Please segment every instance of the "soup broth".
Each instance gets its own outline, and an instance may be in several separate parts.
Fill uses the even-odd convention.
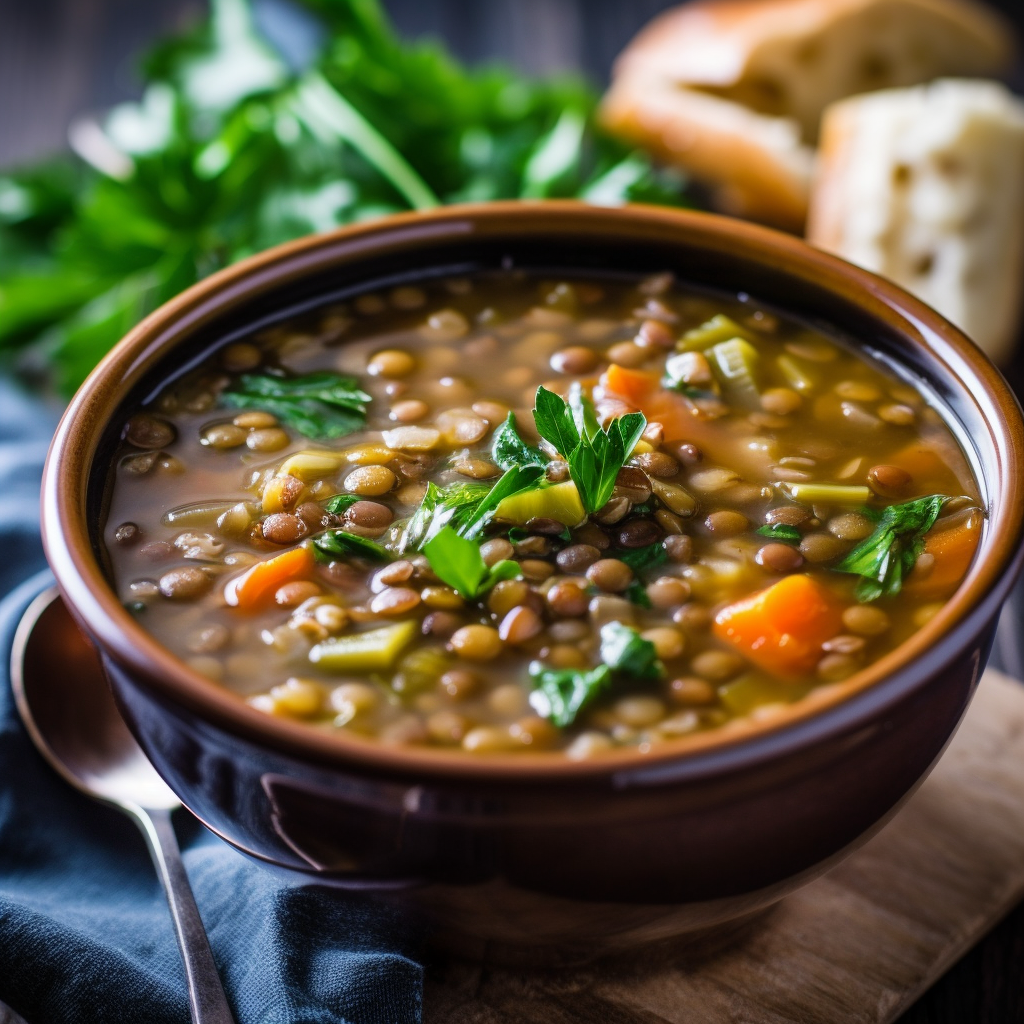
[[[384,741],[485,753],[560,749],[574,759],[625,746],[643,750],[743,718],[769,718],[818,687],[839,683],[898,646],[934,614],[967,574],[984,518],[967,460],[924,391],[841,341],[749,303],[686,290],[664,275],[642,280],[553,278],[498,272],[367,294],[224,346],[129,417],[117,457],[105,536],[118,594],[147,630],[199,672],[265,712]]]

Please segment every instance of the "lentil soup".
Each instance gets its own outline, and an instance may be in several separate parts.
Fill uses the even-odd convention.
[[[400,744],[428,745],[477,753],[561,749],[575,759],[623,745],[641,750],[742,718],[767,718],[819,687],[840,682],[899,645],[939,609],[969,569],[985,521],[967,460],[925,392],[843,342],[747,302],[680,288],[670,277],[557,279],[509,271],[373,292],[233,342],[169,385],[128,420],[117,456],[105,538],[119,595],[153,635],[197,670],[266,712]]]

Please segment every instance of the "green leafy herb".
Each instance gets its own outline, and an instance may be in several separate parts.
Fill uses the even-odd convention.
[[[658,659],[654,644],[642,638],[636,630],[619,622],[611,622],[601,628],[601,665],[588,670],[574,669],[553,669],[538,661],[532,663],[528,673],[536,686],[529,699],[535,711],[562,729],[572,725],[581,711],[610,688],[617,678],[639,682],[656,682],[664,676],[664,667]]]
[[[628,565],[636,575],[647,569],[656,567],[665,563],[668,559],[668,554],[663,544],[658,542],[646,546],[617,553],[616,558]]]
[[[652,603],[643,584],[635,579],[622,594],[630,602],[641,607],[648,608],[652,608]]]
[[[502,560],[490,567],[485,563],[477,543],[462,537],[451,527],[446,526],[424,545],[423,550],[435,574],[467,600],[476,599],[500,581],[514,578],[520,574],[519,564],[510,560]]]
[[[549,461],[539,450],[526,444],[517,431],[514,414],[509,412],[507,419],[495,433],[492,448],[492,456],[496,464],[503,470],[508,470],[518,466],[533,465],[544,466]]]
[[[614,672],[619,673],[634,680],[643,682],[656,681],[664,676],[664,667],[658,658],[655,646],[651,641],[646,640],[634,629],[620,622],[614,621],[604,625],[600,632],[601,641],[600,654],[602,662]]]
[[[461,536],[469,538],[478,536],[490,520],[499,504],[507,497],[535,486],[544,474],[543,467],[535,466],[516,466],[506,471],[492,487],[478,504],[459,531]]]
[[[761,526],[756,532],[759,535],[777,541],[788,543],[799,543],[801,540],[801,535],[799,529],[794,526],[779,523]]]
[[[340,529],[327,531],[313,538],[314,551],[317,557],[326,559],[355,556],[365,558],[372,561],[386,561],[389,557],[388,551],[381,545],[364,537]]]
[[[882,513],[873,532],[844,557],[834,568],[838,571],[855,574],[863,577],[856,590],[858,601],[869,602],[884,596],[893,596],[899,593],[904,579],[913,568],[923,547],[925,534],[931,529],[944,505],[952,499],[948,496],[934,494],[901,504],[888,506]]]
[[[535,687],[529,698],[530,703],[536,712],[560,728],[565,728],[572,725],[579,713],[596,698],[610,687],[613,675],[607,665],[601,665],[589,670],[569,669],[552,669],[539,662],[532,662],[529,671]]]
[[[273,413],[285,424],[307,437],[322,440],[335,439],[357,431],[365,425],[367,404],[372,398],[359,388],[354,378],[325,371],[298,377],[277,377],[266,375],[243,375],[236,384],[222,393],[221,401],[232,408],[259,409]]]
[[[361,500],[360,496],[354,494],[340,493],[329,497],[324,504],[326,511],[334,515],[341,515],[354,504]]]
[[[458,531],[462,529],[490,489],[486,484],[455,484],[442,489],[432,481],[427,484],[424,496],[419,507],[402,531],[397,546],[400,552],[419,550],[443,528],[450,524]]]
[[[598,511],[610,499],[618,473],[627,460],[646,426],[646,418],[640,413],[631,413],[611,421],[606,430],[599,427],[592,401],[584,395],[578,384],[573,384],[568,403],[558,395],[542,387],[537,391],[534,415],[538,431],[567,461],[570,474],[588,514]]]
[[[597,97],[588,86],[568,78],[540,81],[493,67],[469,72],[434,43],[407,43],[397,38],[376,0],[304,0],[312,30],[297,54],[294,34],[276,39],[273,19],[254,20],[246,0],[211,0],[209,17],[188,33],[163,41],[143,63],[144,89],[140,102],[121,105],[97,123],[84,153],[0,177],[0,351],[22,350],[25,369],[51,374],[62,389],[70,392],[118,338],[160,304],[206,275],[268,246],[392,212],[455,202],[531,197],[578,197],[608,206],[634,201],[681,205],[683,184],[676,173],[657,171],[649,159],[604,135],[596,123]]]

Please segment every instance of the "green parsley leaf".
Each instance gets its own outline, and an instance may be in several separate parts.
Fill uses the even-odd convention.
[[[569,407],[560,396],[540,386],[536,394],[534,416],[536,427],[542,438],[548,441],[566,460],[581,442],[580,433]]]
[[[505,472],[476,506],[473,511],[459,531],[461,536],[471,538],[478,536],[490,520],[499,504],[507,497],[535,486],[544,474],[542,466],[515,466]]]
[[[485,563],[477,543],[462,537],[451,527],[446,526],[424,545],[423,550],[435,574],[467,600],[472,600],[480,596],[500,581],[514,578],[520,574],[519,564],[510,560],[502,560],[490,567]]]
[[[652,603],[643,584],[634,579],[623,593],[623,596],[631,603],[646,608],[652,608]]]
[[[655,646],[652,642],[642,638],[638,631],[620,622],[614,621],[604,625],[600,632],[601,641],[600,654],[602,662],[613,671],[638,681],[657,681],[664,676],[664,667],[658,658]]]
[[[576,486],[586,511],[591,514],[603,507],[611,496],[618,473],[627,460],[646,426],[646,418],[639,412],[614,419],[605,430],[598,424],[593,404],[578,385],[573,385],[568,404],[559,396],[542,387],[537,390],[534,415],[538,431],[567,461],[571,477]]]
[[[459,532],[491,489],[485,484],[455,484],[442,489],[432,482],[428,482],[424,496],[418,509],[402,530],[397,546],[400,553],[412,550],[419,550],[445,526],[451,525]]]
[[[923,548],[924,536],[934,524],[943,506],[951,500],[949,496],[934,494],[897,505],[891,505],[884,509],[873,532],[844,557],[834,570],[858,575],[863,577],[857,588],[857,599],[862,602],[869,602],[884,596],[893,596],[899,593],[904,579],[913,568]]]
[[[617,553],[616,558],[628,565],[636,575],[647,569],[663,565],[668,559],[668,555],[664,546],[660,541],[646,546]]]
[[[358,495],[345,493],[340,493],[330,497],[324,504],[326,511],[335,515],[341,515],[354,504],[362,499]]]
[[[340,529],[327,531],[313,538],[314,553],[323,559],[354,556],[368,559],[372,561],[386,561],[390,557],[388,551],[382,546],[367,538]]]
[[[611,685],[612,673],[607,665],[601,665],[589,670],[548,668],[540,662],[532,662],[529,672],[535,687],[529,698],[530,704],[537,713],[560,728],[571,726],[580,712]]]
[[[799,544],[801,540],[801,535],[799,529],[794,526],[779,523],[761,526],[756,532],[760,536],[784,543],[795,543]]]
[[[545,466],[548,460],[539,450],[526,444],[517,431],[514,413],[509,412],[508,417],[495,434],[492,446],[492,456],[496,464],[503,470],[508,470],[517,466],[532,465]]]
[[[273,413],[285,424],[307,437],[320,440],[335,439],[357,431],[365,425],[367,404],[372,397],[359,388],[356,379],[326,371],[288,378],[265,375],[244,375],[221,395],[222,402],[232,408],[257,409]]]

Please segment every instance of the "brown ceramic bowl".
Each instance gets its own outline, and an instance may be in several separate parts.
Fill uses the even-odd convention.
[[[964,714],[987,657],[996,617],[1022,563],[1022,414],[1001,376],[975,346],[943,319],[900,289],[786,236],[724,218],[652,208],[600,209],[560,202],[491,204],[396,217],[275,248],[209,278],[154,313],[112,351],[77,394],[57,431],[45,473],[43,523],[48,557],[74,616],[97,645],[120,708],[156,767],[189,808],[218,835],[254,857],[346,886],[378,890],[430,916],[445,930],[512,947],[549,944],[609,947],[713,924],[767,905],[820,873],[879,828],[928,773]],[[970,459],[989,513],[980,551],[965,583],[937,616],[904,645],[841,686],[826,687],[773,721],[644,753],[626,750],[583,763],[545,754],[483,758],[429,750],[397,750],[264,715],[188,668],[149,637],[120,604],[107,578],[101,538],[112,449],[128,410],[174,369],[250,325],[275,321],[325,299],[435,274],[464,274],[510,262],[523,268],[676,273],[682,282],[737,293],[840,334],[900,363],[930,389]]]

